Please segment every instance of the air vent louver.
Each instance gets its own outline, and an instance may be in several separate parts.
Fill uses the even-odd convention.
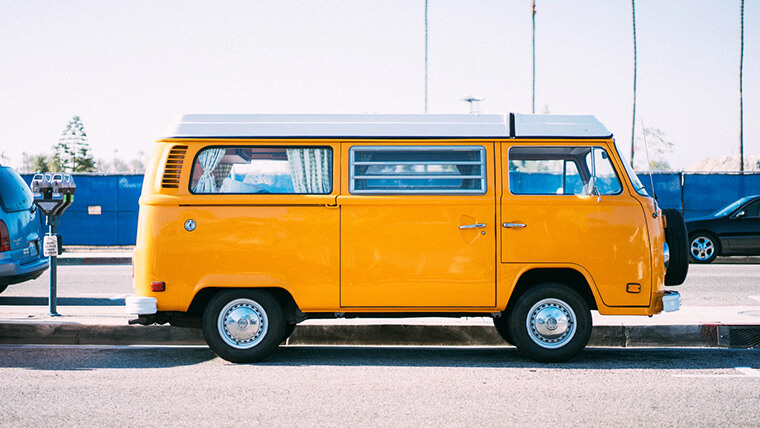
[[[170,151],[166,163],[162,180],[162,188],[179,188],[180,176],[182,167],[188,147],[186,146],[174,146]]]

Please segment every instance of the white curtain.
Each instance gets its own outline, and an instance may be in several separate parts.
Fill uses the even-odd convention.
[[[295,193],[310,194],[327,194],[331,192],[331,178],[330,174],[331,160],[332,162],[330,149],[322,148],[295,148],[293,149],[287,149],[287,156]]]
[[[215,179],[213,172],[217,166],[218,166],[226,152],[226,149],[222,148],[212,148],[210,149],[205,149],[199,154],[198,159],[203,172],[201,177],[193,188],[193,193],[216,193],[216,188]]]

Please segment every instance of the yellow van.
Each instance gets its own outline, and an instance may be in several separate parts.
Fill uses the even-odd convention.
[[[272,352],[293,330],[296,324],[310,318],[401,316],[489,316],[504,339],[538,361],[564,361],[582,351],[592,333],[591,309],[605,315],[651,315],[680,308],[680,295],[664,287],[683,283],[688,270],[685,226],[678,210],[661,210],[618,151],[609,131],[592,116],[503,115],[185,115],[155,147],[142,189],[134,264],[135,295],[127,300],[127,312],[134,315],[131,323],[201,327],[209,346],[218,356],[233,362],[257,362]]]

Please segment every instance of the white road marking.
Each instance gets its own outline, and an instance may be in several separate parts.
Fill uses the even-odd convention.
[[[735,370],[743,374],[729,375],[673,375],[673,377],[692,378],[760,378],[760,370],[747,367],[735,367]]]

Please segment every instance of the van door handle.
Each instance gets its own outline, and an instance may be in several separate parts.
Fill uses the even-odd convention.
[[[520,223],[504,223],[501,225],[505,228],[523,228],[527,226],[526,224]]]
[[[465,225],[459,226],[459,229],[472,229],[485,228],[487,225],[483,223],[479,223],[475,224]]]

